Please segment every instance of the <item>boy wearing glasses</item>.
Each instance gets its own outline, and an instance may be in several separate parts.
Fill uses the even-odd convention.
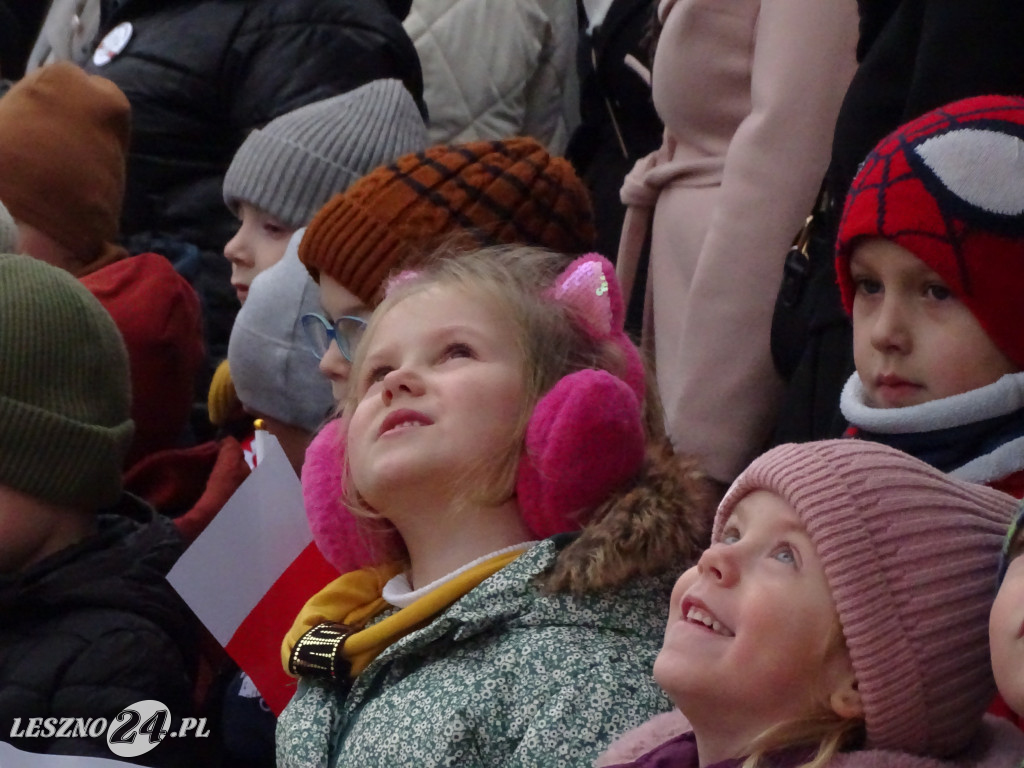
[[[356,344],[370,312],[353,297],[352,317],[338,315],[337,323],[319,313],[318,288],[297,256],[297,246],[305,230],[301,229],[292,236],[283,259],[253,280],[248,299],[235,320],[228,348],[228,362],[237,395],[248,417],[262,419],[264,428],[278,439],[296,472],[300,473],[306,446],[314,433],[329,416],[336,402],[335,377],[329,373],[330,381],[316,369],[326,363],[342,370],[338,378],[338,388],[347,380],[348,360],[342,355]],[[337,336],[341,344],[331,343]]]

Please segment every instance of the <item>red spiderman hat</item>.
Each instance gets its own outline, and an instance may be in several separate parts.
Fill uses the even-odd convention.
[[[881,141],[864,161],[848,193],[837,239],[836,267],[844,308],[851,312],[855,288],[849,270],[850,255],[860,237],[881,237],[900,245],[922,260],[946,282],[952,292],[969,308],[994,343],[1019,366],[1024,368],[1024,133],[1024,98],[984,96],[961,100],[932,111],[904,125]]]

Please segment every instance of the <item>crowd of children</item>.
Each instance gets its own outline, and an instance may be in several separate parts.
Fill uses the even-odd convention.
[[[200,716],[213,724],[213,739],[167,739],[131,759],[155,766],[635,766],[639,768],[1018,768],[1024,759],[1024,336],[1016,309],[1024,289],[1024,95],[979,94],[931,109],[878,140],[846,190],[834,253],[839,292],[852,326],[853,372],[836,404],[848,424],[844,438],[768,447],[709,411],[721,439],[694,432],[682,441],[659,384],[677,376],[655,344],[639,346],[627,331],[628,302],[610,261],[593,250],[598,230],[588,192],[571,165],[531,136],[428,146],[428,125],[408,82],[377,78],[257,125],[236,148],[219,192],[238,224],[221,257],[240,305],[222,361],[209,355],[210,307],[199,300],[180,252],[131,254],[118,227],[124,210],[157,202],[125,199],[134,105],[113,82],[65,61],[32,70],[0,98],[0,740],[29,752],[110,757],[109,732],[26,731],[23,723],[118,717],[141,701],[167,707],[171,731]],[[295,681],[293,698],[276,718],[245,671],[232,664],[164,577],[252,471],[258,471],[253,420],[277,439],[297,477],[312,539],[337,576],[292,601],[303,605],[280,644],[280,664]],[[714,400],[730,397],[726,370],[686,376]],[[658,319],[689,311],[654,270]],[[707,12],[665,0],[657,18],[676,24]],[[756,3],[736,18],[760,17],[757,39],[775,39]],[[730,467],[747,454],[760,454],[737,475]],[[656,242],[659,266],[673,244]],[[686,225],[660,214],[659,229]],[[755,365],[744,351],[733,368]]]

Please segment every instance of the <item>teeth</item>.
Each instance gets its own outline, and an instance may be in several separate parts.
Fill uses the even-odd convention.
[[[390,428],[389,431],[401,428],[408,427],[412,427],[421,426],[420,422],[414,421],[407,421],[395,425]]]
[[[705,612],[695,606],[691,606],[687,614],[686,619],[692,622],[701,623],[711,629],[716,633],[726,636],[732,635],[725,629],[721,623]]]

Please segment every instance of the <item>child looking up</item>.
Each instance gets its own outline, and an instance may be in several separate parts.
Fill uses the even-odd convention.
[[[1024,757],[1024,736],[1006,721],[983,715],[994,691],[985,629],[1002,535],[1017,505],[1013,498],[983,486],[956,480],[901,452],[868,441],[840,440],[777,447],[755,461],[736,481],[720,505],[713,525],[712,544],[673,589],[664,643],[653,673],[689,722],[677,714],[656,719],[618,741],[597,764],[613,765],[676,731],[676,735],[627,765],[689,768],[869,766],[1009,766]]]
[[[694,473],[681,477],[675,458],[643,465],[645,437],[640,415],[645,383],[638,353],[622,332],[623,309],[611,265],[599,256],[582,257],[559,274],[567,259],[543,250],[520,247],[446,256],[393,280],[357,348],[344,409],[346,499],[359,525],[348,541],[350,549],[370,538],[383,554],[370,558],[371,567],[348,572],[310,600],[284,643],[283,655],[291,672],[302,676],[297,693],[278,721],[278,765],[436,766],[447,765],[523,766],[589,763],[620,725],[639,722],[668,706],[647,672],[656,652],[658,627],[673,562],[692,562],[701,538],[703,507]],[[582,491],[566,481],[575,468],[581,469]],[[550,535],[581,529],[579,537]]]
[[[894,446],[962,479],[991,485],[1021,498],[1024,493],[1024,339],[1020,302],[1024,283],[1024,99],[994,96],[962,100],[925,114],[884,139],[867,158],[852,185],[838,235],[836,264],[844,305],[852,317],[856,371],[843,390],[840,408],[857,436]]]

